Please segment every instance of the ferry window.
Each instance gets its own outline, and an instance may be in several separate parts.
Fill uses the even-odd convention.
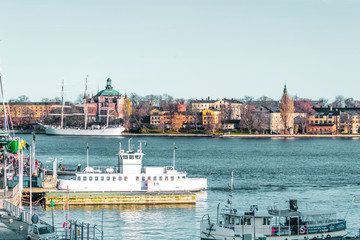
[[[225,219],[225,224],[228,224],[229,222],[229,216],[226,216]]]
[[[140,155],[136,155],[135,157],[136,159],[140,159],[142,157]]]
[[[95,176],[95,181],[98,181],[98,176]]]
[[[179,179],[180,179],[180,176],[176,177]]]
[[[271,222],[270,218],[267,218],[267,225],[270,225],[270,220]]]
[[[128,159],[128,156],[127,155],[123,155],[122,159],[123,158],[124,159]]]
[[[246,224],[249,225],[251,225],[251,218],[247,218],[246,220]]]
[[[159,181],[162,181],[163,179],[163,177],[161,176],[159,176]]]
[[[145,181],[145,176],[142,176],[142,181]]]
[[[101,176],[101,181],[104,181],[104,176]]]
[[[83,181],[86,181],[87,179],[87,177],[85,176],[83,176]]]
[[[157,177],[155,176],[153,177],[154,181],[157,181]]]
[[[137,176],[136,179],[136,181],[139,181],[139,176]]]
[[[107,176],[107,181],[110,181],[110,176]]]
[[[266,222],[266,218],[263,218],[263,222],[262,225],[267,225]]]
[[[126,175],[124,178],[124,181],[128,181],[128,177]]]
[[[232,217],[230,217],[230,222],[228,223],[233,224],[234,224],[234,218]]]
[[[118,181],[122,181],[122,177],[120,175],[118,178]]]
[[[116,176],[113,176],[113,181],[116,181]]]
[[[81,177],[79,175],[77,178],[78,181],[81,181]]]
[[[240,224],[243,225],[244,225],[244,218],[241,218],[240,220]]]
[[[168,176],[166,176],[165,179],[165,181],[168,181]]]
[[[174,181],[174,176],[171,176],[171,181]]]
[[[134,155],[129,155],[129,159],[134,159]]]
[[[148,180],[151,180],[151,176],[148,176]]]
[[[238,225],[240,224],[240,218],[236,218],[236,223],[235,221],[236,225]]]
[[[185,176],[182,176],[182,179],[185,179]]]
[[[91,176],[89,176],[89,181],[92,181],[93,179],[93,177]]]

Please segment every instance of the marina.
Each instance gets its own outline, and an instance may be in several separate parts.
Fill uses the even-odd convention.
[[[147,155],[143,161],[143,165],[166,166],[173,164],[173,142],[178,148],[176,154],[176,169],[186,170],[188,175],[207,179],[209,188],[204,192],[196,193],[196,204],[149,204],[127,205],[70,205],[69,213],[72,219],[85,219],[91,223],[98,223],[104,207],[104,229],[105,239],[171,239],[177,233],[176,239],[199,239],[200,224],[203,216],[209,213],[211,221],[216,219],[216,211],[218,203],[222,209],[228,197],[228,182],[234,169],[234,183],[233,206],[239,209],[238,213],[249,211],[249,206],[256,204],[261,210],[274,203],[282,209],[289,207],[288,199],[298,199],[299,209],[307,211],[313,209],[326,212],[329,206],[333,207],[340,219],[349,211],[346,217],[348,236],[356,236],[360,226],[357,222],[359,206],[359,198],[355,199],[354,205],[348,209],[354,195],[359,191],[358,182],[359,167],[357,158],[360,154],[357,147],[359,140],[321,139],[310,139],[306,140],[296,139],[289,140],[281,139],[247,139],[183,138],[141,137],[132,141],[142,140],[148,143],[143,148]],[[89,145],[89,164],[106,167],[118,161],[118,156],[111,150],[119,148],[119,142],[125,139],[113,138],[85,137],[77,138],[40,135],[37,138],[37,159],[47,164],[48,169],[52,169],[52,162],[47,163],[48,159],[55,156],[63,158],[61,164],[68,169],[75,169],[79,163],[86,167],[86,141]],[[54,224],[61,227],[64,221],[63,206],[61,203],[53,209],[57,217]],[[51,211],[47,202],[46,211],[36,206],[37,210],[47,222],[51,222]],[[22,135],[26,140],[31,141],[31,135]],[[280,167],[280,163],[286,166],[286,172]],[[351,151],[344,151],[345,147]]]

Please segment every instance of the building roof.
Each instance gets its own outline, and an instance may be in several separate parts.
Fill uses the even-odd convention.
[[[104,90],[99,91],[95,96],[96,97],[97,97],[101,95],[106,96],[119,96],[121,95],[118,91],[114,90],[112,86],[111,85],[111,81],[113,81],[109,78],[105,81],[107,81],[107,83]]]
[[[191,100],[191,103],[213,103],[219,100]]]

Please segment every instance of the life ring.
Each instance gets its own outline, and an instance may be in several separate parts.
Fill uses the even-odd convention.
[[[299,233],[302,234],[306,233],[306,228],[307,227],[303,226],[299,228]]]
[[[326,237],[327,239],[331,238],[331,235],[328,234]]]

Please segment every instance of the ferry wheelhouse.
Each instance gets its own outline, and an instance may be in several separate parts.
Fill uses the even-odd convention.
[[[268,214],[256,214],[257,206],[253,205],[250,209],[250,212],[246,212],[242,214],[238,213],[236,209],[228,208],[224,209],[219,213],[217,222],[211,223],[209,215],[205,215],[202,220],[200,238],[203,240],[216,240],[237,239],[252,240],[257,239],[296,240],[301,240],[333,238],[339,238],[344,237],[347,233],[345,220],[336,218],[336,212],[319,211],[307,212],[299,212],[297,208],[297,200],[289,200],[290,208],[285,210],[279,210],[276,206],[268,207]]]
[[[142,164],[142,160],[145,154],[142,151],[141,142],[139,143],[139,147],[136,152],[131,149],[131,140],[129,140],[129,151],[122,150],[120,142],[118,158],[118,167],[86,167],[84,171],[76,173],[75,179],[58,179],[58,190],[90,191],[175,191],[200,191],[207,188],[207,179],[203,178],[188,178],[185,170],[183,172],[175,170],[175,164],[171,167],[154,167],[149,166],[145,167]]]

